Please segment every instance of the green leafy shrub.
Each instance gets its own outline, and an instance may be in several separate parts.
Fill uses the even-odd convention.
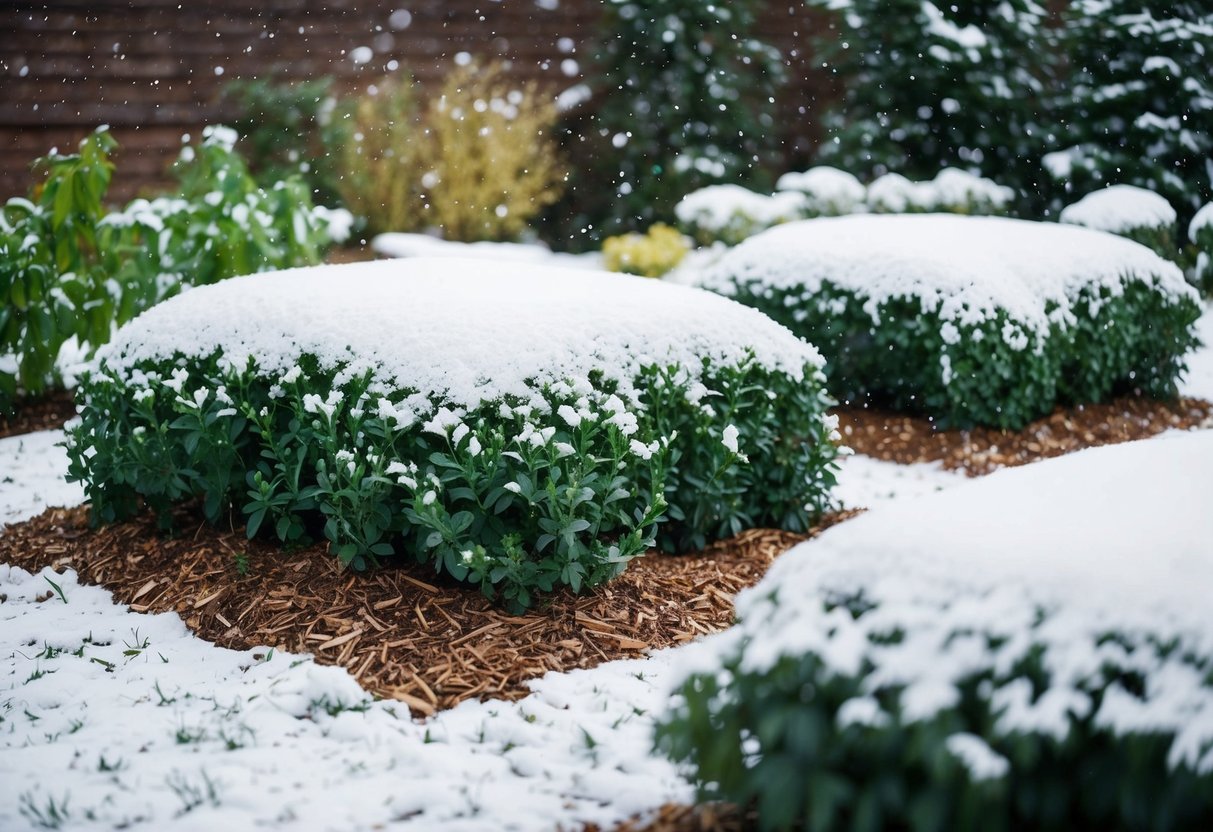
[[[700,284],[759,309],[823,349],[830,392],[843,401],[866,401],[935,417],[946,425],[984,424],[1017,430],[1062,402],[1096,402],[1133,389],[1158,398],[1174,396],[1185,353],[1197,343],[1193,325],[1201,313],[1199,302],[1176,266],[1133,243],[1083,229],[1002,219],[932,215],[820,219],[782,226],[747,241],[706,271]]]
[[[681,551],[758,524],[805,530],[827,505],[834,453],[816,352],[758,314],[699,292],[616,275],[598,277],[517,266],[485,269],[485,262],[418,258],[261,276],[190,292],[142,317],[120,334],[81,383],[81,423],[70,431],[71,478],[84,482],[96,521],[113,522],[149,505],[167,525],[174,504],[197,497],[210,522],[223,522],[232,510],[247,522],[249,535],[265,532],[288,544],[323,535],[344,564],[360,568],[396,553],[410,554],[519,608],[532,604],[536,591],[593,586],[617,574],[659,536],[665,547]],[[190,339],[179,332],[185,320],[205,322]]]
[[[670,709],[658,722],[657,749],[689,768],[704,800],[725,800],[757,809],[760,829],[995,832],[1015,830],[1202,829],[1213,823],[1213,654],[1203,588],[1211,575],[1206,558],[1208,527],[1187,495],[1213,486],[1203,469],[1194,483],[1191,462],[1213,453],[1213,435],[1198,431],[1169,442],[1128,443],[1008,471],[905,506],[890,506],[848,522],[784,555],[758,586],[737,598],[739,625],[689,650],[675,679]]]
[[[1128,185],[1113,185],[1091,193],[1063,209],[1059,217],[1061,222],[1078,225],[1119,235],[1144,245],[1169,260],[1179,261],[1181,254],[1176,236],[1177,212],[1166,199],[1148,190]]]
[[[682,234],[675,229],[662,223],[656,223],[645,234],[631,233],[605,239],[603,246],[604,264],[607,270],[656,278],[662,276],[678,266],[689,250],[689,243]]]
[[[176,196],[134,201],[121,211],[106,213],[104,202],[114,167],[108,158],[117,144],[103,127],[82,141],[79,154],[52,154],[38,163],[47,170],[47,180],[27,199],[11,199],[0,213],[0,406],[2,413],[18,394],[35,395],[56,382],[56,360],[67,341],[89,349],[107,342],[114,328],[186,286],[201,285],[239,274],[318,262],[328,245],[349,231],[346,212],[315,208],[300,181],[287,179],[265,190],[257,186],[232,148],[236,135],[225,128],[206,128],[199,147],[185,146],[174,170],[181,184]]]
[[[239,147],[253,175],[260,181],[275,182],[297,177],[305,183],[314,202],[334,206],[339,200],[332,149],[338,145],[339,123],[334,118],[337,102],[332,90],[333,78],[323,77],[309,80],[280,81],[268,78],[244,78],[231,81],[223,89],[223,102],[234,114],[230,122],[241,137]]]

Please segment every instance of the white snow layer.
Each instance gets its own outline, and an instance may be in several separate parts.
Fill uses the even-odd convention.
[[[873,508],[892,501],[913,498],[954,487],[970,479],[965,474],[946,470],[938,463],[899,464],[857,454],[848,454],[837,458],[839,469],[836,486],[831,490],[831,495],[844,509]]]
[[[1201,207],[1193,217],[1189,224],[1188,231],[1188,237],[1191,242],[1196,243],[1198,234],[1209,229],[1213,229],[1213,201]]]
[[[121,329],[99,355],[119,374],[144,360],[207,356],[218,350],[237,368],[253,356],[262,375],[289,374],[302,354],[314,355],[323,368],[343,368],[337,382],[372,370],[377,381],[391,388],[415,390],[422,398],[468,408],[512,395],[528,399],[537,383],[568,381],[575,390],[586,387],[593,369],[618,382],[622,399],[634,398],[632,382],[639,367],[652,363],[684,366],[693,379],[702,373],[704,357],[718,364],[740,363],[751,351],[760,365],[800,378],[806,363],[820,369],[822,362],[816,350],[758,312],[704,291],[637,277],[477,259],[411,258],[299,269],[232,279],[192,290],[155,307]]]
[[[1208,611],[1213,592],[1213,517],[1206,498],[1213,490],[1213,431],[1199,431],[1089,450],[1024,467],[1004,470],[946,492],[884,506],[832,529],[781,557],[758,586],[737,596],[740,625],[689,650],[675,678],[690,672],[718,672],[720,659],[744,643],[743,671],[763,672],[781,657],[814,652],[836,673],[856,676],[870,662],[865,694],[887,686],[902,686],[901,717],[908,721],[927,719],[958,701],[957,681],[990,668],[1001,678],[1036,645],[1043,646],[1051,688],[1037,699],[1025,680],[995,683],[990,697],[1000,711],[998,732],[1033,731],[1062,738],[1068,731],[1071,712],[1081,717],[1096,705],[1082,689],[1082,681],[1099,677],[1105,661],[1140,670],[1148,682],[1140,699],[1114,684],[1094,716],[1096,724],[1116,732],[1163,731],[1176,734],[1169,762],[1213,771],[1213,689],[1185,654],[1205,662],[1213,653],[1213,620]],[[860,596],[874,608],[856,618],[844,608],[826,612],[823,602]],[[1163,655],[1151,646],[1175,642],[1181,647]],[[985,774],[997,774],[997,761],[984,760]],[[897,644],[880,636],[904,631]],[[974,757],[972,746],[952,751]],[[1120,633],[1124,641],[1105,639],[1108,633]]]
[[[999,309],[1024,328],[1044,337],[1052,321],[1064,322],[1089,311],[1072,305],[1084,288],[1103,288],[1116,297],[1129,281],[1140,281],[1173,299],[1199,297],[1177,266],[1139,244],[1111,234],[1073,226],[989,217],[923,214],[915,215],[867,215],[815,219],[781,225],[750,238],[703,272],[698,285],[729,295],[742,286],[802,291],[806,301],[826,282],[866,299],[864,307],[879,324],[878,306],[894,297],[920,298],[924,311],[937,311],[943,320],[971,326],[992,317]]]
[[[866,195],[866,188],[854,175],[830,166],[816,166],[805,171],[784,173],[777,181],[776,188],[780,191],[796,191],[807,195],[807,208],[822,214],[848,214],[862,208]]]
[[[64,481],[68,466],[66,451],[60,445],[64,440],[63,430],[49,430],[0,439],[0,530],[6,524],[19,522],[41,513],[46,507],[71,507],[84,502],[84,494],[80,484],[69,484]]]
[[[554,830],[592,822],[607,826],[670,801],[690,802],[694,791],[669,762],[649,755],[653,717],[662,707],[667,654],[544,677],[521,702],[467,702],[422,724],[412,722],[403,704],[372,701],[343,668],[317,666],[310,658],[264,649],[235,652],[194,638],[176,614],[140,615],[113,603],[108,591],[78,584],[74,572],[33,574],[0,564],[0,830],[33,830],[52,802],[68,816],[62,828],[110,829],[128,826],[180,830],[253,829],[340,830],[382,828],[428,830]]]
[[[1059,218],[1061,222],[1114,233],[1119,233],[1141,228],[1169,228],[1174,226],[1177,220],[1176,211],[1165,198],[1149,190],[1129,185],[1113,185],[1088,195],[1063,209]]]
[[[705,187],[684,196],[675,207],[675,216],[682,224],[694,224],[706,230],[721,231],[736,219],[743,219],[756,225],[767,226],[795,219],[800,216],[805,202],[805,196],[799,192],[784,191],[771,195],[761,194],[737,185],[726,184]]]

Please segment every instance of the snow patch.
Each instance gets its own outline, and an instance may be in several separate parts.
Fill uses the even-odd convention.
[[[1061,222],[1113,233],[1120,233],[1140,228],[1156,228],[1173,227],[1177,219],[1176,211],[1166,199],[1152,191],[1129,185],[1113,185],[1099,191],[1095,191],[1063,209],[1059,218]]]

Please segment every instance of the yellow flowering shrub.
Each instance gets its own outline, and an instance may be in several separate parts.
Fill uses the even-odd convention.
[[[632,233],[607,238],[602,246],[606,268],[613,271],[655,278],[663,276],[678,265],[689,250],[689,245],[686,239],[679,231],[663,223],[658,223],[651,226],[646,234]]]
[[[534,83],[518,84],[507,78],[500,63],[483,68],[470,64],[451,73],[438,95],[430,100],[425,116],[425,140],[422,152],[426,168],[421,181],[429,202],[429,223],[441,229],[445,238],[455,240],[516,240],[534,215],[560,197],[566,173],[560,164],[554,128],[558,115],[553,98],[540,96]]]
[[[420,153],[419,103],[413,79],[408,75],[394,78],[386,78],[371,87],[342,114],[337,145],[329,150],[336,156],[337,189],[346,207],[355,214],[364,218],[368,233],[417,230],[428,224],[420,184],[423,171]]]
[[[341,196],[351,211],[365,218],[368,232],[439,230],[445,239],[465,241],[517,239],[534,216],[560,196],[565,178],[553,129],[558,116],[553,98],[541,96],[534,84],[518,84],[507,78],[500,63],[484,68],[471,64],[455,69],[427,103],[420,100],[412,78],[388,78],[373,86],[341,116],[346,125],[336,146]]]

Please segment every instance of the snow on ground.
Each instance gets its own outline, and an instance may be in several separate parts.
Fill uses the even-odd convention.
[[[371,240],[371,248],[377,253],[389,258],[431,257],[481,257],[503,262],[520,262],[583,269],[603,270],[602,253],[572,254],[552,251],[541,243],[519,243],[482,241],[469,243],[445,240],[427,234],[394,232],[378,234]]]
[[[1213,302],[1205,301],[1204,312],[1197,324],[1198,335],[1205,345],[1187,356],[1188,370],[1180,386],[1181,395],[1213,401]]]
[[[652,715],[660,709],[667,655],[603,665],[594,670],[550,675],[534,684],[534,693],[520,702],[465,703],[424,724],[414,723],[399,703],[371,701],[344,669],[314,665],[311,659],[264,649],[240,652],[218,648],[191,635],[176,614],[147,615],[129,612],[103,589],[78,585],[74,572],[31,574],[0,565],[0,727],[0,830],[29,830],[58,810],[73,828],[107,829],[131,825],[160,829],[272,828],[318,830],[365,829],[392,822],[392,829],[550,830],[582,820],[607,824],[669,801],[690,801],[693,792],[670,763],[647,754]]]
[[[951,488],[969,479],[966,474],[945,470],[940,463],[919,463],[904,465],[855,454],[841,458],[837,484],[832,492],[843,508],[874,508],[893,501],[908,499]]]
[[[68,464],[66,452],[59,444],[64,441],[63,430],[51,430],[0,439],[0,528],[9,523],[18,522],[40,513],[47,507],[70,507],[84,502],[83,490],[79,484],[68,484],[64,480]]]

